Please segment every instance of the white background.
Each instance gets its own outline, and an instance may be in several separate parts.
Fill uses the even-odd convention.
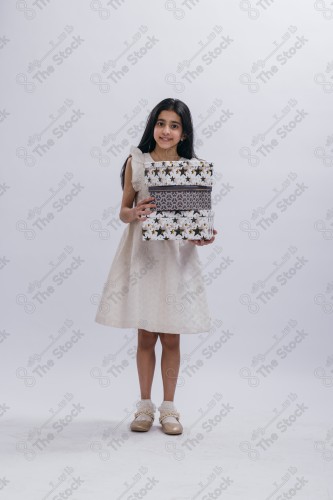
[[[207,498],[332,500],[333,283],[332,264],[333,226],[332,181],[333,7],[329,1],[294,0],[228,1],[88,1],[6,0],[0,5],[0,122],[1,156],[0,201],[2,232],[1,258],[0,403],[2,449],[0,492],[6,499],[72,498],[79,499],[154,498],[172,500]],[[129,427],[140,395],[136,367],[136,331],[105,327],[94,322],[96,310],[112,259],[125,226],[118,218],[121,191],[119,173],[131,146],[139,143],[149,111],[164,97],[180,98],[190,107],[195,127],[195,149],[198,156],[214,162],[218,180],[214,187],[213,200],[218,234],[214,244],[199,249],[215,328],[205,335],[181,335],[181,364],[175,400],[184,428],[183,436],[165,436],[156,420],[149,433],[131,433]],[[160,361],[161,346],[158,342],[152,400],[158,405],[162,400]],[[79,265],[70,271],[75,258]]]

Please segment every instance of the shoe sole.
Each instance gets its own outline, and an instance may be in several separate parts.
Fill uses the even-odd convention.
[[[130,428],[131,431],[140,432],[146,432],[150,430],[152,426],[152,424],[150,427],[146,429],[138,427],[137,429],[134,425],[133,428],[131,425]]]
[[[183,433],[183,430],[179,431],[173,431],[175,432],[170,431],[166,431],[163,427],[162,425],[162,430],[165,434],[172,435],[178,435]]]

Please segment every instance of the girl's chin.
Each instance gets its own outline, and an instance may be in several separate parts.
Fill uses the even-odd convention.
[[[172,147],[170,146],[174,145],[173,141],[167,141],[159,140],[158,143],[159,146],[162,147]]]

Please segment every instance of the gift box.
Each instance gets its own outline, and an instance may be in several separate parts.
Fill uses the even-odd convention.
[[[173,186],[153,186],[148,188],[150,196],[154,196],[158,211],[166,211],[175,210],[179,211],[190,210],[200,210],[204,209],[207,210],[211,209],[211,194],[212,186],[183,186],[175,185]]]
[[[144,180],[150,195],[155,197],[156,210],[150,212],[142,223],[142,236],[144,240],[209,239],[213,237],[214,213],[211,209],[211,196],[213,181],[213,164],[202,160],[188,160],[153,162],[145,163],[144,174]]]

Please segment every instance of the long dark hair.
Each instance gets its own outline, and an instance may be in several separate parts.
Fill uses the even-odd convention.
[[[189,159],[195,158],[198,159],[194,151],[193,142],[193,125],[190,111],[187,105],[179,99],[166,98],[155,106],[150,113],[147,119],[146,127],[138,147],[143,153],[150,152],[154,150],[156,143],[153,135],[154,133],[154,128],[159,116],[160,112],[164,110],[170,110],[176,112],[180,117],[185,138],[177,144],[177,154],[182,157]],[[124,188],[124,181],[126,164],[129,157],[128,155],[123,165],[120,174],[122,190]]]

